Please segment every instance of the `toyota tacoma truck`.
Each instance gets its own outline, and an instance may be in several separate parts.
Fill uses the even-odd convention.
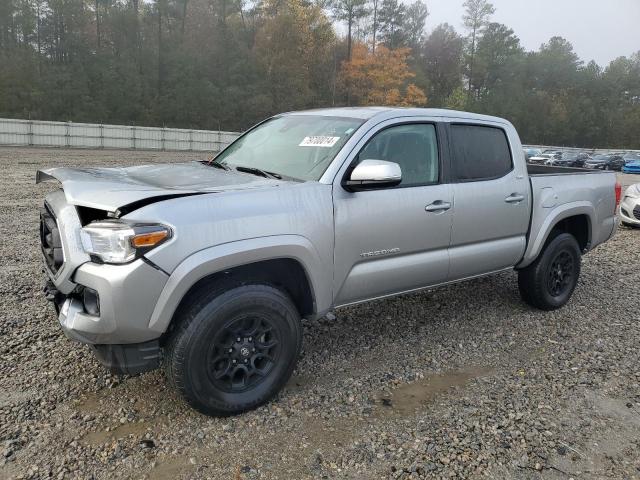
[[[62,187],[47,194],[40,218],[42,253],[47,276],[46,295],[56,306],[59,323],[67,337],[90,346],[101,363],[116,372],[135,374],[164,366],[168,379],[191,406],[208,415],[231,415],[254,408],[272,399],[292,375],[302,345],[301,318],[316,319],[336,308],[516,269],[522,299],[542,311],[556,309],[568,303],[579,279],[581,256],[610,238],[616,229],[620,188],[613,173],[526,164],[520,140],[512,124],[500,118],[446,110],[369,107],[312,110],[277,115],[253,127],[211,160],[115,168],[52,168],[38,171],[36,181],[56,180]]]

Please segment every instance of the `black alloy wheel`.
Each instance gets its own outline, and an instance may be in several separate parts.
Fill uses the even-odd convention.
[[[222,282],[218,284],[208,285],[192,293],[176,315],[175,326],[165,347],[165,365],[168,378],[187,402],[202,413],[215,416],[233,415],[258,407],[275,397],[290,377],[296,365],[302,342],[302,329],[299,312],[287,293],[273,285],[232,283]]]
[[[581,254],[580,247],[575,237],[568,233],[554,232],[534,262],[522,269],[518,270],[518,281],[519,289],[522,299],[531,306],[543,310],[553,310],[562,307],[569,301],[578,282],[581,264]]]
[[[279,358],[281,343],[278,331],[268,317],[259,317],[253,316],[234,320],[221,329],[213,343],[209,352],[207,361],[211,382],[222,391],[229,392],[241,392],[251,388],[268,376]]]
[[[572,256],[566,251],[560,251],[552,262],[549,268],[547,289],[549,289],[549,293],[554,297],[558,297],[567,291],[572,286],[574,269]]]

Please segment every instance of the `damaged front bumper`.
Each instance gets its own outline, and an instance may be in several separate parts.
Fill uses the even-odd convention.
[[[148,328],[150,319],[158,298],[168,279],[168,275],[143,258],[124,265],[99,264],[94,262],[83,252],[79,238],[80,222],[74,208],[64,201],[64,192],[58,191],[48,196],[46,206],[55,220],[60,240],[42,239],[56,245],[60,244],[64,254],[64,262],[54,270],[47,258],[47,245],[43,245],[43,258],[46,275],[45,295],[55,306],[60,326],[68,338],[89,345],[102,363],[115,372],[133,374],[159,367],[160,358],[159,333]]]
[[[109,283],[91,271],[91,265],[79,267],[77,274],[85,284],[90,284],[98,288],[98,290],[79,283],[73,293],[65,295],[58,291],[49,279],[45,288],[45,295],[55,306],[60,326],[68,338],[88,345],[102,364],[114,373],[132,375],[155,369],[160,366],[160,355],[161,351],[157,332],[151,332],[146,328],[155,300],[155,296],[164,285],[164,278],[157,278],[157,274],[165,275],[142,262],[130,271],[120,273],[115,283]],[[91,288],[98,300],[88,308],[83,293],[86,288]],[[139,294],[140,281],[143,276],[148,297],[146,302]],[[130,286],[137,285],[135,298],[123,292],[133,292]],[[131,317],[132,313],[139,316]]]

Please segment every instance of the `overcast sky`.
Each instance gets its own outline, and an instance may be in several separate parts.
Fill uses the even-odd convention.
[[[577,54],[586,62],[593,60],[604,67],[612,60],[620,56],[628,56],[640,49],[640,0],[490,0],[496,10],[492,20],[508,25],[520,39],[523,46],[528,50],[536,50],[553,36],[562,36],[572,43]],[[445,22],[450,23],[460,32],[464,31],[462,26],[463,0],[426,0],[430,15],[427,21],[427,31],[431,31],[436,25]]]

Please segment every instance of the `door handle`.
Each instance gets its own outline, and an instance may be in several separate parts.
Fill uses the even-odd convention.
[[[505,202],[510,203],[518,203],[522,202],[525,198],[525,196],[521,194],[515,193],[513,193],[505,199]]]
[[[452,206],[450,202],[446,202],[439,200],[438,200],[429,205],[426,206],[425,209],[426,212],[443,212],[449,210]]]

